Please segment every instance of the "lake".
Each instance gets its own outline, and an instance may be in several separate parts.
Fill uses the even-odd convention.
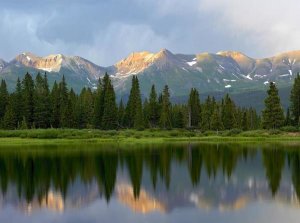
[[[283,222],[300,222],[300,144],[293,143],[283,144],[274,143],[266,144],[222,144],[201,144],[175,143],[177,144],[143,145],[109,145],[111,144],[64,146],[55,145],[41,146],[0,147],[0,222],[62,222],[66,223],[87,222],[123,222],[166,222],[179,223],[186,222],[259,223],[268,222],[276,223]]]

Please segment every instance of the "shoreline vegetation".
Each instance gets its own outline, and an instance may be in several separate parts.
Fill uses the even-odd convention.
[[[70,144],[75,143],[80,145],[87,144],[100,144],[104,143],[121,144],[131,143],[144,144],[169,143],[178,143],[182,142],[186,143],[190,142],[191,143],[203,142],[208,143],[235,142],[276,142],[285,141],[300,142],[300,132],[296,131],[290,131],[290,129],[274,130],[262,130],[242,131],[238,129],[234,129],[225,131],[208,131],[202,132],[198,130],[192,130],[174,129],[170,130],[152,129],[140,131],[134,130],[112,130],[108,131],[92,129],[85,129],[81,130],[75,129],[32,129],[28,130],[0,130],[0,146],[15,145],[20,145],[24,146],[29,145],[65,144]]]

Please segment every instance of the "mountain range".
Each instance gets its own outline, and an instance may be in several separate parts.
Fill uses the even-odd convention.
[[[232,51],[223,51],[216,53],[203,53],[187,55],[185,54],[175,54],[166,49],[163,49],[156,53],[146,52],[136,52],[132,53],[127,57],[113,65],[106,67],[97,65],[83,58],[76,56],[67,56],[60,54],[41,57],[35,55],[31,53],[22,53],[9,62],[0,59],[0,77],[6,80],[10,89],[14,88],[17,78],[22,78],[27,71],[34,76],[39,72],[48,74],[48,78],[51,84],[55,80],[59,81],[64,74],[69,85],[78,91],[85,86],[95,89],[99,78],[103,77],[106,72],[111,76],[117,95],[122,96],[128,94],[130,89],[132,76],[137,75],[139,79],[141,91],[144,96],[148,95],[151,85],[155,84],[159,92],[167,84],[173,97],[184,97],[188,95],[191,87],[197,88],[203,94],[222,94],[228,92],[232,94],[244,94],[250,91],[255,92],[266,91],[269,82],[273,81],[277,84],[278,88],[290,88],[293,82],[294,77],[300,70],[300,51],[292,51],[279,54],[270,58],[256,59],[249,57],[243,53]]]

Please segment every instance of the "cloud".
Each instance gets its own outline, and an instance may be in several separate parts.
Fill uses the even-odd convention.
[[[244,45],[249,45],[255,47],[258,55],[272,55],[279,52],[295,49],[300,49],[300,44],[299,40],[300,36],[300,31],[298,22],[300,19],[299,9],[300,9],[299,1],[295,0],[253,0],[249,1],[233,0],[203,0],[199,8],[199,11],[214,15],[217,19],[217,27],[228,33],[227,38],[234,38],[238,37],[245,38]]]
[[[100,1],[92,0],[81,1],[77,0],[69,1],[51,0],[42,2],[37,0],[25,1],[12,0],[4,2],[0,10],[0,35],[1,39],[0,46],[0,57],[9,60],[24,51],[29,51],[42,56],[55,53],[60,53],[70,55],[78,55],[90,60],[97,64],[105,66],[113,64],[133,51],[148,50],[154,52],[162,48],[167,48],[176,53],[199,53],[204,51],[215,52],[222,50],[238,50],[255,57],[269,56],[282,51],[300,49],[300,31],[298,27],[299,15],[299,3],[295,0],[288,0],[284,1],[276,0],[191,0],[187,1],[173,0],[150,1],[146,0],[125,0],[121,1],[113,0]]]

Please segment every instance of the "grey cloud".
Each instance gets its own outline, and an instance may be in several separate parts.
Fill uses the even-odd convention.
[[[259,0],[248,1],[234,0],[192,0],[188,1],[172,0],[151,1],[147,0],[104,0],[100,1],[96,0],[51,0],[45,1],[35,0],[27,1],[11,0],[3,3],[0,12],[0,35],[1,39],[0,46],[0,57],[7,60],[24,51],[30,51],[39,55],[46,55],[52,53],[61,53],[69,55],[79,55],[101,65],[110,65],[134,51],[144,50],[157,51],[161,48],[167,48],[176,53],[196,53],[205,51],[214,52],[221,50],[238,50],[255,57],[266,56],[280,51],[300,48],[298,40],[300,36],[297,22],[298,18],[297,0],[287,0],[285,5],[283,1]],[[287,7],[292,5],[296,7]]]

